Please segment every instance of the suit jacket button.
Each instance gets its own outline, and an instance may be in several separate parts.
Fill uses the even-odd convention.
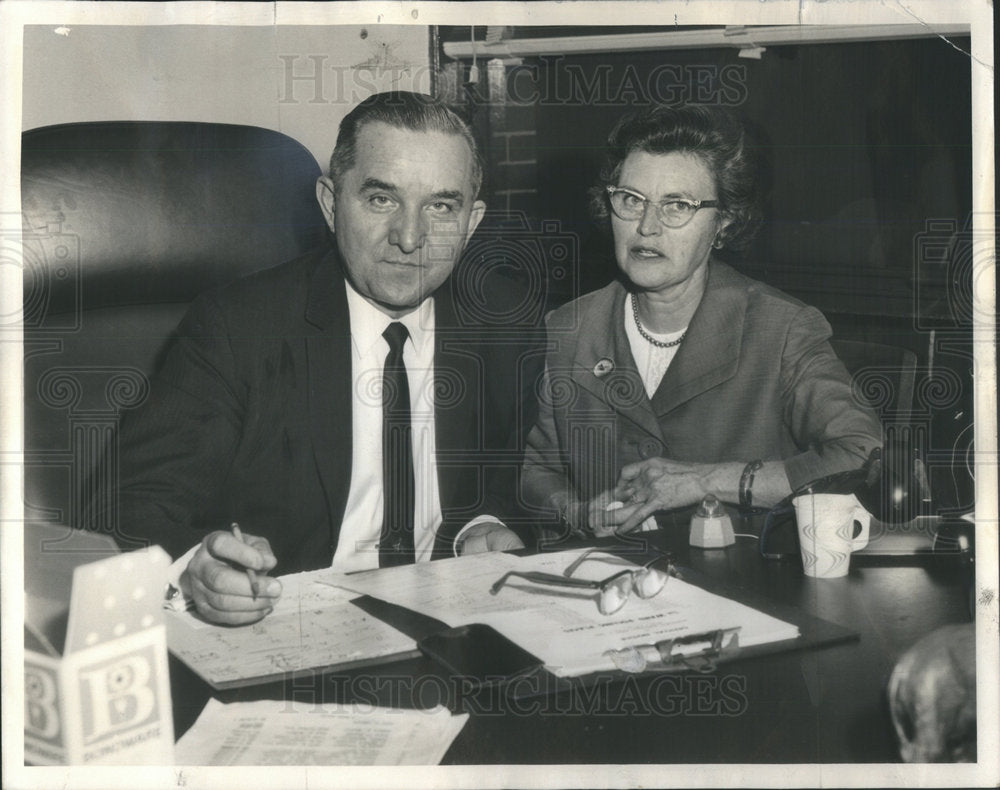
[[[645,459],[657,457],[663,454],[663,448],[661,443],[655,439],[646,439],[640,443],[638,450],[640,458]]]

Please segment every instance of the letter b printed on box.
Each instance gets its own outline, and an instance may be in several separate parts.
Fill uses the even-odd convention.
[[[155,665],[152,646],[98,664],[79,668],[80,700],[83,722],[83,738],[85,746],[90,746],[108,736],[146,724],[159,718],[153,673]]]
[[[58,706],[58,679],[54,671],[33,663],[25,663],[25,695],[24,702],[25,734],[47,741],[54,747],[60,746],[60,718]]]

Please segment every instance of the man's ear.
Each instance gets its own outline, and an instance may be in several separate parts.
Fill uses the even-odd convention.
[[[331,232],[334,232],[335,208],[336,200],[334,183],[330,177],[322,176],[316,181],[316,197],[327,224]]]
[[[486,204],[480,200],[476,200],[473,205],[470,214],[467,232],[465,242],[467,243],[471,238],[476,229],[482,220],[484,216],[486,208]]]

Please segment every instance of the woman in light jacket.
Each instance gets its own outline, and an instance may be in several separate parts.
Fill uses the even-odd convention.
[[[872,449],[882,444],[879,418],[852,395],[850,376],[828,343],[832,331],[820,312],[777,290],[743,275],[713,256],[713,249],[746,245],[756,229],[759,199],[756,172],[745,131],[730,113],[714,106],[659,107],[622,119],[609,136],[606,163],[592,201],[597,219],[610,225],[620,276],[613,282],[554,311],[547,321],[550,347],[538,421],[529,437],[522,484],[526,503],[557,516],[574,531],[629,531],[656,511],[694,504],[710,493],[725,501],[750,505],[773,505],[799,485],[832,473],[860,467]]]

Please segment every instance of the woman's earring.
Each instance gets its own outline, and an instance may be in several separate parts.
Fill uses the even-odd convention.
[[[715,249],[721,249],[724,243],[721,234],[717,234],[711,246]]]

